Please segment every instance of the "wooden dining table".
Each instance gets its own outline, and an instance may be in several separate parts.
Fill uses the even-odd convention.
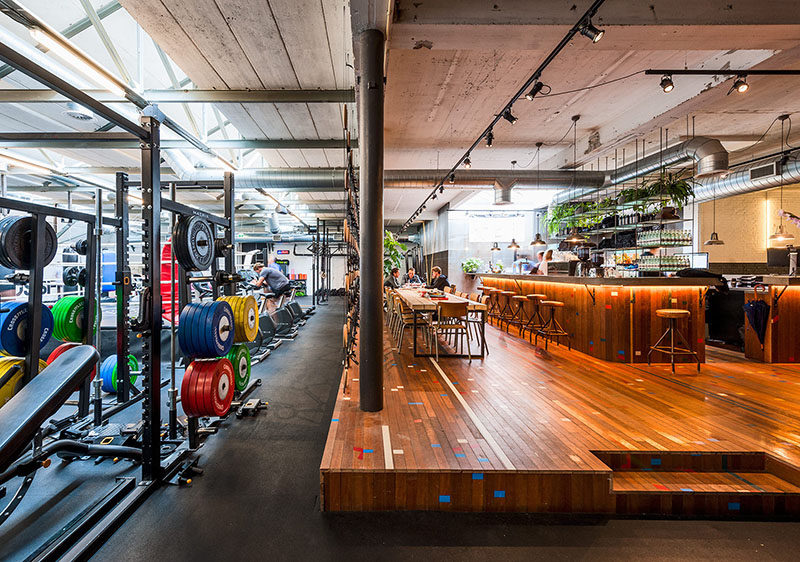
[[[446,298],[434,299],[427,297],[422,289],[413,288],[400,289],[395,290],[406,306],[413,312],[412,336],[414,357],[434,357],[434,353],[422,353],[418,351],[417,333],[418,321],[422,314],[437,312],[437,302],[466,302],[468,312],[475,312],[480,314],[480,355],[468,354],[440,353],[439,356],[474,358],[484,358],[487,347],[485,339],[485,332],[486,316],[488,308],[486,304],[471,300],[449,293],[445,293]]]

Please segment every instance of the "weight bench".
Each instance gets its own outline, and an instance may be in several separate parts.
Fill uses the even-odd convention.
[[[20,459],[32,441],[36,442],[41,426],[61,408],[69,397],[91,372],[100,357],[94,347],[83,345],[65,351],[35,377],[0,409],[0,427],[3,431],[0,437],[0,486],[18,475],[26,478],[7,506],[0,513],[0,525],[4,522],[17,506],[29,487],[36,470],[49,465],[48,457],[57,452],[68,452],[80,456],[89,455],[141,459],[141,450],[133,447],[89,444],[69,439],[60,439],[46,444],[36,443],[32,452]],[[5,494],[5,489],[0,487],[0,498]]]

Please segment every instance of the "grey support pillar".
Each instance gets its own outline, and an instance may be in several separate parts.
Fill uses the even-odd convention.
[[[358,44],[361,70],[358,86],[359,125],[360,207],[360,313],[359,348],[360,408],[364,411],[380,411],[383,407],[383,248],[384,95],[383,69],[384,65],[384,35],[380,30],[368,29],[360,34]]]

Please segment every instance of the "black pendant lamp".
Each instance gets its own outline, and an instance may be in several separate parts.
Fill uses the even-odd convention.
[[[716,201],[715,190],[714,188],[713,205],[713,217],[712,221],[713,225],[711,234],[709,240],[705,241],[704,245],[707,246],[724,245],[724,241],[720,240],[718,234],[716,230]]]

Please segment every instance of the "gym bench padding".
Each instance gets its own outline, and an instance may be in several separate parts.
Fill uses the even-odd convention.
[[[24,451],[42,425],[61,408],[69,397],[91,372],[99,357],[98,353],[93,347],[84,345],[67,350],[36,376],[20,391],[0,409],[0,427],[3,431],[0,435],[0,473],[6,470]]]

